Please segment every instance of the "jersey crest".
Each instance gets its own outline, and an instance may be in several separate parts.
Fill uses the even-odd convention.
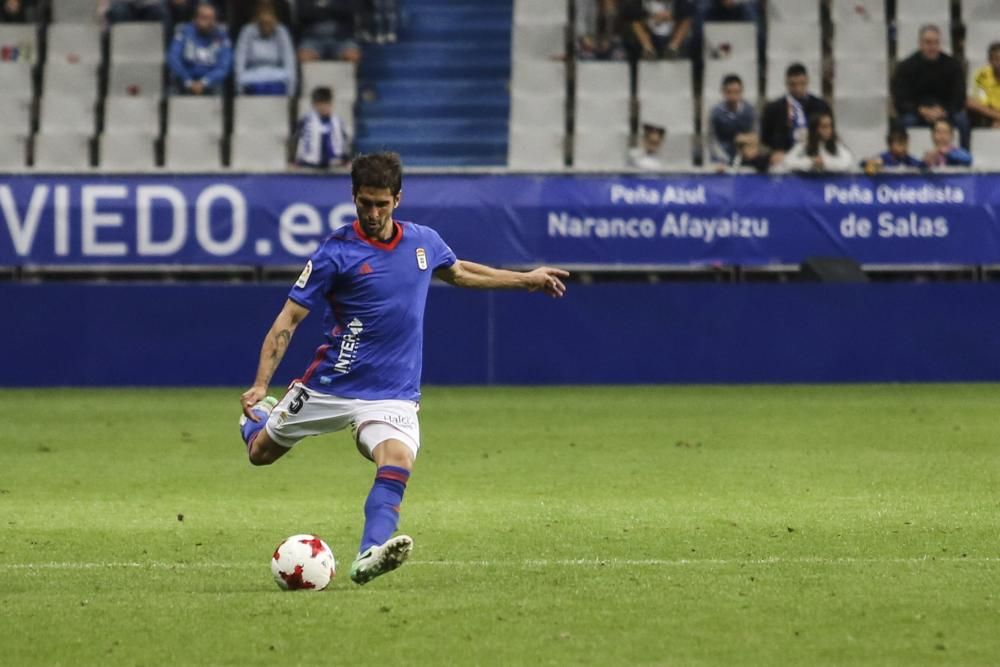
[[[426,253],[424,249],[421,247],[416,249],[416,256],[418,268],[421,270],[427,270],[428,266]]]

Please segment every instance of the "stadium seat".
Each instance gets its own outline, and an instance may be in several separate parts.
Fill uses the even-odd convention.
[[[515,92],[511,95],[510,116],[510,123],[511,127],[516,125],[525,128],[534,127],[545,128],[546,130],[555,129],[564,135],[565,127],[566,95],[562,94],[539,95],[535,94]]]
[[[159,100],[151,97],[117,96],[108,96],[105,101],[104,125],[106,132],[111,130],[117,133],[122,130],[127,133],[142,132],[159,136]]]
[[[980,21],[971,22],[966,25],[965,56],[969,63],[970,74],[983,65],[987,64],[988,49],[991,44],[1000,40],[1000,20]]]
[[[40,99],[40,130],[46,132],[76,132],[88,134],[93,134],[95,116],[94,103],[90,101],[85,101],[80,98],[51,94]]]
[[[693,151],[695,143],[695,137],[693,133],[685,132],[668,132],[660,151],[660,158],[664,167],[670,169],[691,168],[693,164]]]
[[[917,21],[906,22],[898,21],[896,27],[897,38],[896,43],[896,60],[902,60],[914,53],[918,48],[920,28],[929,22]],[[941,46],[943,51],[953,55],[950,27],[948,23],[936,23],[941,30]]]
[[[980,128],[972,129],[971,147],[975,166],[996,170],[1000,170],[1000,130]]]
[[[73,23],[98,24],[100,21],[97,11],[97,3],[84,0],[51,0],[52,16],[53,22],[60,23]]]
[[[769,27],[775,21],[786,23],[810,24],[814,23],[818,25],[820,21],[820,2],[816,0],[767,0],[767,15]]]
[[[85,169],[90,168],[90,133],[62,131],[56,132],[46,132],[36,134],[34,140],[34,168],[39,169],[52,170]]]
[[[527,60],[531,61],[550,60],[562,56],[566,53],[566,28],[562,25],[515,25],[512,34],[512,54],[513,60]]]
[[[685,97],[675,96],[668,97],[662,96],[641,96],[639,100],[639,113],[640,123],[649,123],[665,127],[668,131],[689,132],[694,132],[694,99],[690,96]]]
[[[94,24],[79,24],[55,23],[49,26],[47,36],[47,62],[51,64],[57,62],[70,64],[77,63],[100,63],[102,57],[100,27]]]
[[[649,95],[690,97],[693,93],[693,86],[692,63],[685,61],[676,62],[664,61],[641,61],[638,65],[638,82],[637,89],[639,98]]]
[[[535,0],[514,0],[514,24],[527,25],[554,24],[567,25],[569,18],[568,3],[564,0],[546,0],[542,2]]]
[[[31,99],[33,96],[32,67],[18,63],[0,63],[0,88],[3,92],[3,98],[24,99]]]
[[[36,27],[30,24],[0,24],[0,47],[4,50],[3,63],[34,65],[39,61],[38,34]]]
[[[884,24],[886,23],[885,8],[885,0],[829,0],[831,5],[831,17],[835,25],[844,22],[855,24],[866,22]]]
[[[512,70],[511,89],[511,94],[527,94],[548,95],[561,94],[565,96],[567,77],[565,64],[561,62],[542,62],[528,63],[524,61],[514,61]]]
[[[215,130],[221,135],[223,124],[223,100],[220,96],[205,97],[183,96],[172,96],[167,99],[167,132],[173,134],[196,132],[203,133],[207,130]]]
[[[578,126],[575,133],[574,144],[573,163],[574,167],[582,169],[615,170],[625,168],[627,155],[629,148],[629,133],[626,129],[618,130],[605,127],[603,131],[584,131]]]
[[[0,117],[3,121],[0,125],[0,134],[21,136],[30,134],[32,101],[30,98],[9,97],[4,95],[0,97]]]
[[[852,24],[846,23],[839,24],[834,28],[833,53],[835,65],[845,61],[861,61],[865,62],[882,61],[887,61],[889,56],[889,49],[888,30],[886,25],[881,23],[857,23]]]
[[[853,97],[870,95],[883,96],[889,92],[888,62],[884,61],[879,62],[873,61],[838,61],[835,65],[834,90],[835,96],[842,97]]]
[[[357,89],[356,68],[354,64],[343,62],[318,61],[303,63],[302,68],[302,97],[308,99],[313,89],[322,86],[333,87],[335,101],[339,104],[353,104],[357,97]]]
[[[561,128],[539,127],[530,125],[524,126],[512,124],[508,146],[508,167],[515,169],[537,170],[542,169],[558,169],[564,166],[565,131]]]
[[[741,22],[706,22],[704,26],[704,54],[705,60],[757,61],[757,44],[756,27],[753,23]]]
[[[287,136],[289,132],[289,103],[287,98],[268,96],[241,96],[234,99],[233,120],[233,133],[250,133]]]
[[[110,60],[111,64],[122,63],[153,63],[162,64],[165,60],[165,49],[163,37],[163,26],[157,22],[126,22],[113,24],[110,29]]]
[[[630,96],[630,77],[628,64],[624,62],[589,62],[579,64],[576,69],[576,93],[577,97],[593,95],[605,98],[626,98]]]
[[[767,55],[768,59],[787,60],[798,60],[814,61],[821,60],[823,43],[820,24],[809,24],[769,22],[768,35]]]
[[[104,168],[123,170],[149,170],[155,168],[155,134],[142,132],[120,132],[116,130],[112,133],[102,135],[100,139],[100,146],[99,165]]]
[[[814,94],[818,94],[822,87],[823,71],[820,61],[818,57],[813,59],[795,58],[778,59],[774,58],[769,59],[767,64],[766,97],[770,99],[784,95],[786,91],[785,73],[789,65],[796,63],[801,63],[806,67],[809,78],[809,91]]]
[[[897,23],[936,23],[945,28],[951,21],[951,0],[896,0],[896,17]]]
[[[836,128],[840,139],[850,150],[859,163],[864,159],[878,155],[886,150],[886,143],[887,127],[874,127],[871,122],[867,129]]]
[[[273,134],[262,134],[256,131],[241,133],[234,133],[231,138],[231,156],[230,165],[232,169],[253,171],[270,170],[283,170],[288,166],[287,145],[287,131],[284,136]]]
[[[602,131],[606,130],[612,132],[620,129],[627,128],[630,114],[630,100],[626,98],[578,96],[576,100],[574,120],[576,130]]]
[[[835,97],[833,105],[834,116],[838,128],[862,129],[884,125],[888,116],[889,106],[889,97],[883,94],[882,96],[843,97]]]
[[[163,89],[163,66],[157,63],[147,62],[111,62],[109,76],[108,95],[128,95],[161,97]]]
[[[220,169],[221,165],[220,136],[218,132],[209,131],[200,133],[192,132],[174,134],[170,133],[165,137],[164,148],[165,167],[174,171],[212,171]]]
[[[925,127],[912,127],[908,128],[910,153],[919,159],[923,159],[924,154],[934,148],[931,128]]]
[[[967,26],[979,21],[1000,21],[1000,4],[995,0],[962,0],[962,20]]]
[[[28,138],[27,133],[21,134],[14,134],[0,133],[0,169],[13,171],[26,169],[27,146]]]
[[[43,80],[43,96],[57,95],[64,98],[75,97],[78,103],[92,103],[96,100],[98,93],[98,63],[68,64],[62,61],[54,62],[49,61],[45,66]]]

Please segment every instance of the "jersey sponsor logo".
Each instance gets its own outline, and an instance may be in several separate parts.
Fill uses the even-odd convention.
[[[360,338],[363,331],[363,323],[357,318],[355,318],[347,325],[348,333],[344,334],[342,338],[337,360],[334,365],[334,371],[341,374],[345,374],[349,372],[356,356]]]
[[[428,266],[426,254],[425,250],[421,247],[416,249],[416,256],[418,268],[421,270],[427,270]]]
[[[308,280],[311,275],[313,268],[311,260],[309,260],[305,266],[302,272],[299,277],[295,283],[295,288],[305,288],[307,284]]]

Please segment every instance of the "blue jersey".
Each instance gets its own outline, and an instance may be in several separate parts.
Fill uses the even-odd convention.
[[[289,294],[290,299],[311,311],[323,309],[326,343],[318,348],[314,360],[301,380],[310,389],[342,397],[375,400],[386,399],[419,400],[422,362],[423,319],[427,294],[433,271],[454,265],[457,257],[434,230],[414,223],[394,221],[396,235],[387,243],[368,238],[356,220],[353,225],[340,228],[327,239],[309,261]]]

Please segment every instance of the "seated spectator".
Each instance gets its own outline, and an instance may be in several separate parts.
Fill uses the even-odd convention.
[[[849,150],[837,137],[833,117],[830,112],[821,112],[810,116],[806,140],[798,143],[786,154],[781,166],[788,171],[813,172],[847,172],[854,166],[854,158]]]
[[[0,23],[24,23],[30,20],[29,12],[33,12],[34,0],[0,0]]]
[[[299,122],[297,136],[296,165],[305,167],[323,169],[333,166],[346,166],[350,160],[350,147],[348,134],[341,118],[333,113],[333,91],[327,87],[318,87],[313,90],[311,96],[312,108]]]
[[[995,42],[990,45],[988,52],[988,64],[978,69],[974,74],[972,90],[967,102],[967,108],[975,114],[979,125],[996,128],[1000,128],[1000,42]]]
[[[964,84],[965,76],[961,62],[941,51],[941,34],[937,26],[927,25],[920,29],[919,49],[897,65],[891,84],[892,92],[899,122],[906,127],[924,126],[929,127],[940,118],[947,118],[960,130],[963,146],[968,146],[970,127],[965,109],[966,97]]]
[[[235,70],[237,90],[242,94],[257,95],[292,95],[296,87],[296,62],[293,42],[287,29],[278,22],[277,16],[270,5],[262,4],[258,10],[255,22],[245,25],[239,35],[235,56]]]
[[[743,84],[741,78],[733,73],[724,77],[722,84],[723,100],[711,109],[709,117],[709,129],[711,158],[713,162],[729,165],[737,154],[735,140],[737,136],[754,130],[756,119],[756,111],[743,97]]]
[[[112,23],[135,21],[163,21],[166,17],[162,0],[112,0],[105,15],[108,21]]]
[[[624,48],[617,29],[618,9],[618,0],[576,0],[576,32],[578,36],[576,48],[576,56],[578,60],[620,60],[625,58]]]
[[[232,66],[232,47],[226,31],[217,23],[215,7],[206,3],[198,6],[194,20],[178,29],[169,50],[167,62],[174,80],[174,92],[181,94],[208,95],[219,94]]]
[[[929,168],[944,167],[970,167],[973,161],[972,155],[966,150],[955,146],[954,139],[954,127],[947,118],[940,118],[933,123],[931,131],[934,148],[926,153],[924,157],[924,164]]]
[[[356,63],[361,60],[361,50],[355,38],[355,20],[358,7],[356,0],[297,0],[297,14],[302,30],[299,52],[299,59],[303,62],[319,60],[343,60]]]
[[[625,42],[634,60],[640,57],[648,59],[678,59],[686,51],[689,44],[694,15],[693,0],[623,0],[621,11],[621,18],[625,34]]]
[[[819,113],[831,113],[830,107],[824,100],[808,93],[809,79],[807,69],[801,63],[794,63],[786,69],[786,95],[767,104],[764,109],[761,121],[761,139],[771,152],[772,166],[781,163],[786,153],[797,143],[806,140],[809,117]]]
[[[230,8],[229,20],[230,26],[240,27],[255,21],[258,11],[266,7],[272,9],[279,23],[288,27],[292,26],[293,17],[291,5],[291,0],[245,0],[241,2],[234,2]]]
[[[923,162],[909,153],[908,133],[905,127],[893,127],[887,136],[887,150],[879,155],[865,160],[861,164],[862,168],[870,175],[887,170],[912,169],[919,169],[925,166]]]
[[[760,173],[767,173],[771,165],[770,155],[766,149],[762,146],[758,136],[754,133],[749,132],[738,135],[735,139],[735,144],[737,152],[731,163],[732,168],[751,168]],[[720,164],[719,171],[724,171]]]
[[[663,169],[663,165],[659,155],[665,137],[666,131],[664,127],[652,124],[644,124],[642,128],[643,132],[640,145],[629,150],[627,156],[628,166],[647,171],[659,171]]]
[[[174,25],[191,22],[194,18],[197,7],[201,4],[211,4],[216,10],[216,16],[218,21],[224,21],[226,17],[226,4],[225,0],[166,0],[167,19],[170,25]]]

